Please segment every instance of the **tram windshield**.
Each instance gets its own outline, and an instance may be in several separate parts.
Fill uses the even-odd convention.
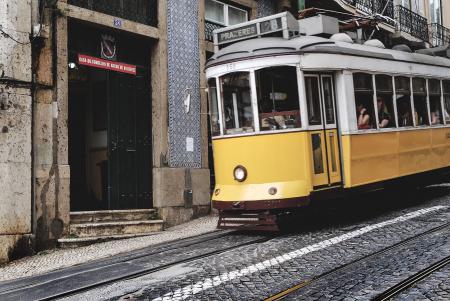
[[[301,127],[299,104],[299,99],[296,67],[292,66],[278,66],[256,70],[254,77],[250,76],[250,72],[235,72],[224,75],[218,78],[219,88],[218,95],[216,88],[216,79],[211,77],[208,81],[209,91],[209,103],[212,131],[212,136],[219,136],[221,126],[224,135],[242,134],[255,132],[255,120],[258,120],[259,128],[260,131],[268,131],[292,129]],[[252,78],[255,78],[256,95],[252,95]],[[254,104],[257,104],[257,108],[254,108]],[[256,103],[251,100],[256,99]]]
[[[234,134],[254,132],[254,128],[253,111],[251,97],[250,74],[249,72],[236,72],[220,77],[221,95],[223,111],[224,130],[224,134]]]
[[[275,130],[279,129],[296,128],[301,126],[300,121],[298,92],[296,68],[291,66],[281,66],[262,69],[255,72],[256,80],[256,85],[260,126],[261,131]]]

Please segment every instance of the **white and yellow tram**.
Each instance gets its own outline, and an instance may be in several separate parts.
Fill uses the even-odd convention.
[[[409,179],[409,176],[447,173],[450,167],[450,59],[367,46],[312,36],[289,37],[257,37],[235,42],[217,51],[207,64],[206,73],[208,79],[215,177],[216,182],[212,197],[213,207],[220,211],[221,217],[219,227],[229,226],[241,216],[248,217],[248,213],[270,213],[264,218],[258,214],[260,229],[269,228],[278,213],[308,204],[310,200],[324,192],[350,190],[354,188],[377,187],[396,179]],[[248,23],[216,32],[216,37],[225,31],[229,34],[223,38],[241,38],[251,32]]]

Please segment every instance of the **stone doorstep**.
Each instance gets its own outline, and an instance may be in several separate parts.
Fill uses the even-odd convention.
[[[135,209],[131,210],[112,210],[92,211],[70,212],[70,224],[80,224],[94,222],[121,221],[130,221],[149,220],[152,214],[158,213],[156,209]]]
[[[163,220],[140,220],[138,221],[120,221],[98,222],[90,223],[70,224],[70,235],[74,235],[77,237],[92,237],[111,236],[129,234],[138,234],[161,231],[163,230]]]
[[[140,237],[146,236],[150,236],[162,233],[160,230],[156,232],[134,234],[110,235],[108,236],[88,237],[74,238],[62,238],[58,240],[59,247],[64,249],[71,248],[76,248],[85,246],[97,243],[115,240],[119,240],[124,239]]]

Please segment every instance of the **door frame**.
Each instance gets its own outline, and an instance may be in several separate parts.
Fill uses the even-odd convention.
[[[327,72],[309,72],[304,74],[304,79],[308,77],[316,79],[318,83],[319,103],[321,118],[321,125],[309,125],[308,123],[309,140],[311,156],[312,185],[314,190],[331,187],[342,186],[343,173],[342,168],[341,136],[339,128],[338,117],[335,76],[333,73]],[[326,109],[323,78],[327,78],[331,79],[331,86],[334,122],[329,124],[327,122],[325,109]],[[320,135],[322,158],[323,173],[315,174],[313,146],[313,135]],[[331,171],[330,168],[332,169],[336,168],[335,172]],[[331,137],[333,140],[333,145],[330,139]],[[333,162],[333,156],[336,161]],[[306,82],[304,86],[306,90]],[[306,106],[308,106],[308,102],[306,102]]]

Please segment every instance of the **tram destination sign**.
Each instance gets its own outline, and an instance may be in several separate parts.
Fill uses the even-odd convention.
[[[248,25],[226,31],[220,32],[218,35],[218,43],[221,44],[230,42],[242,39],[253,37],[258,35],[257,30],[257,25],[255,24],[252,24]]]
[[[78,64],[101,69],[109,70],[117,72],[131,74],[136,76],[136,66],[124,63],[113,61],[111,61],[86,55],[78,54]]]

